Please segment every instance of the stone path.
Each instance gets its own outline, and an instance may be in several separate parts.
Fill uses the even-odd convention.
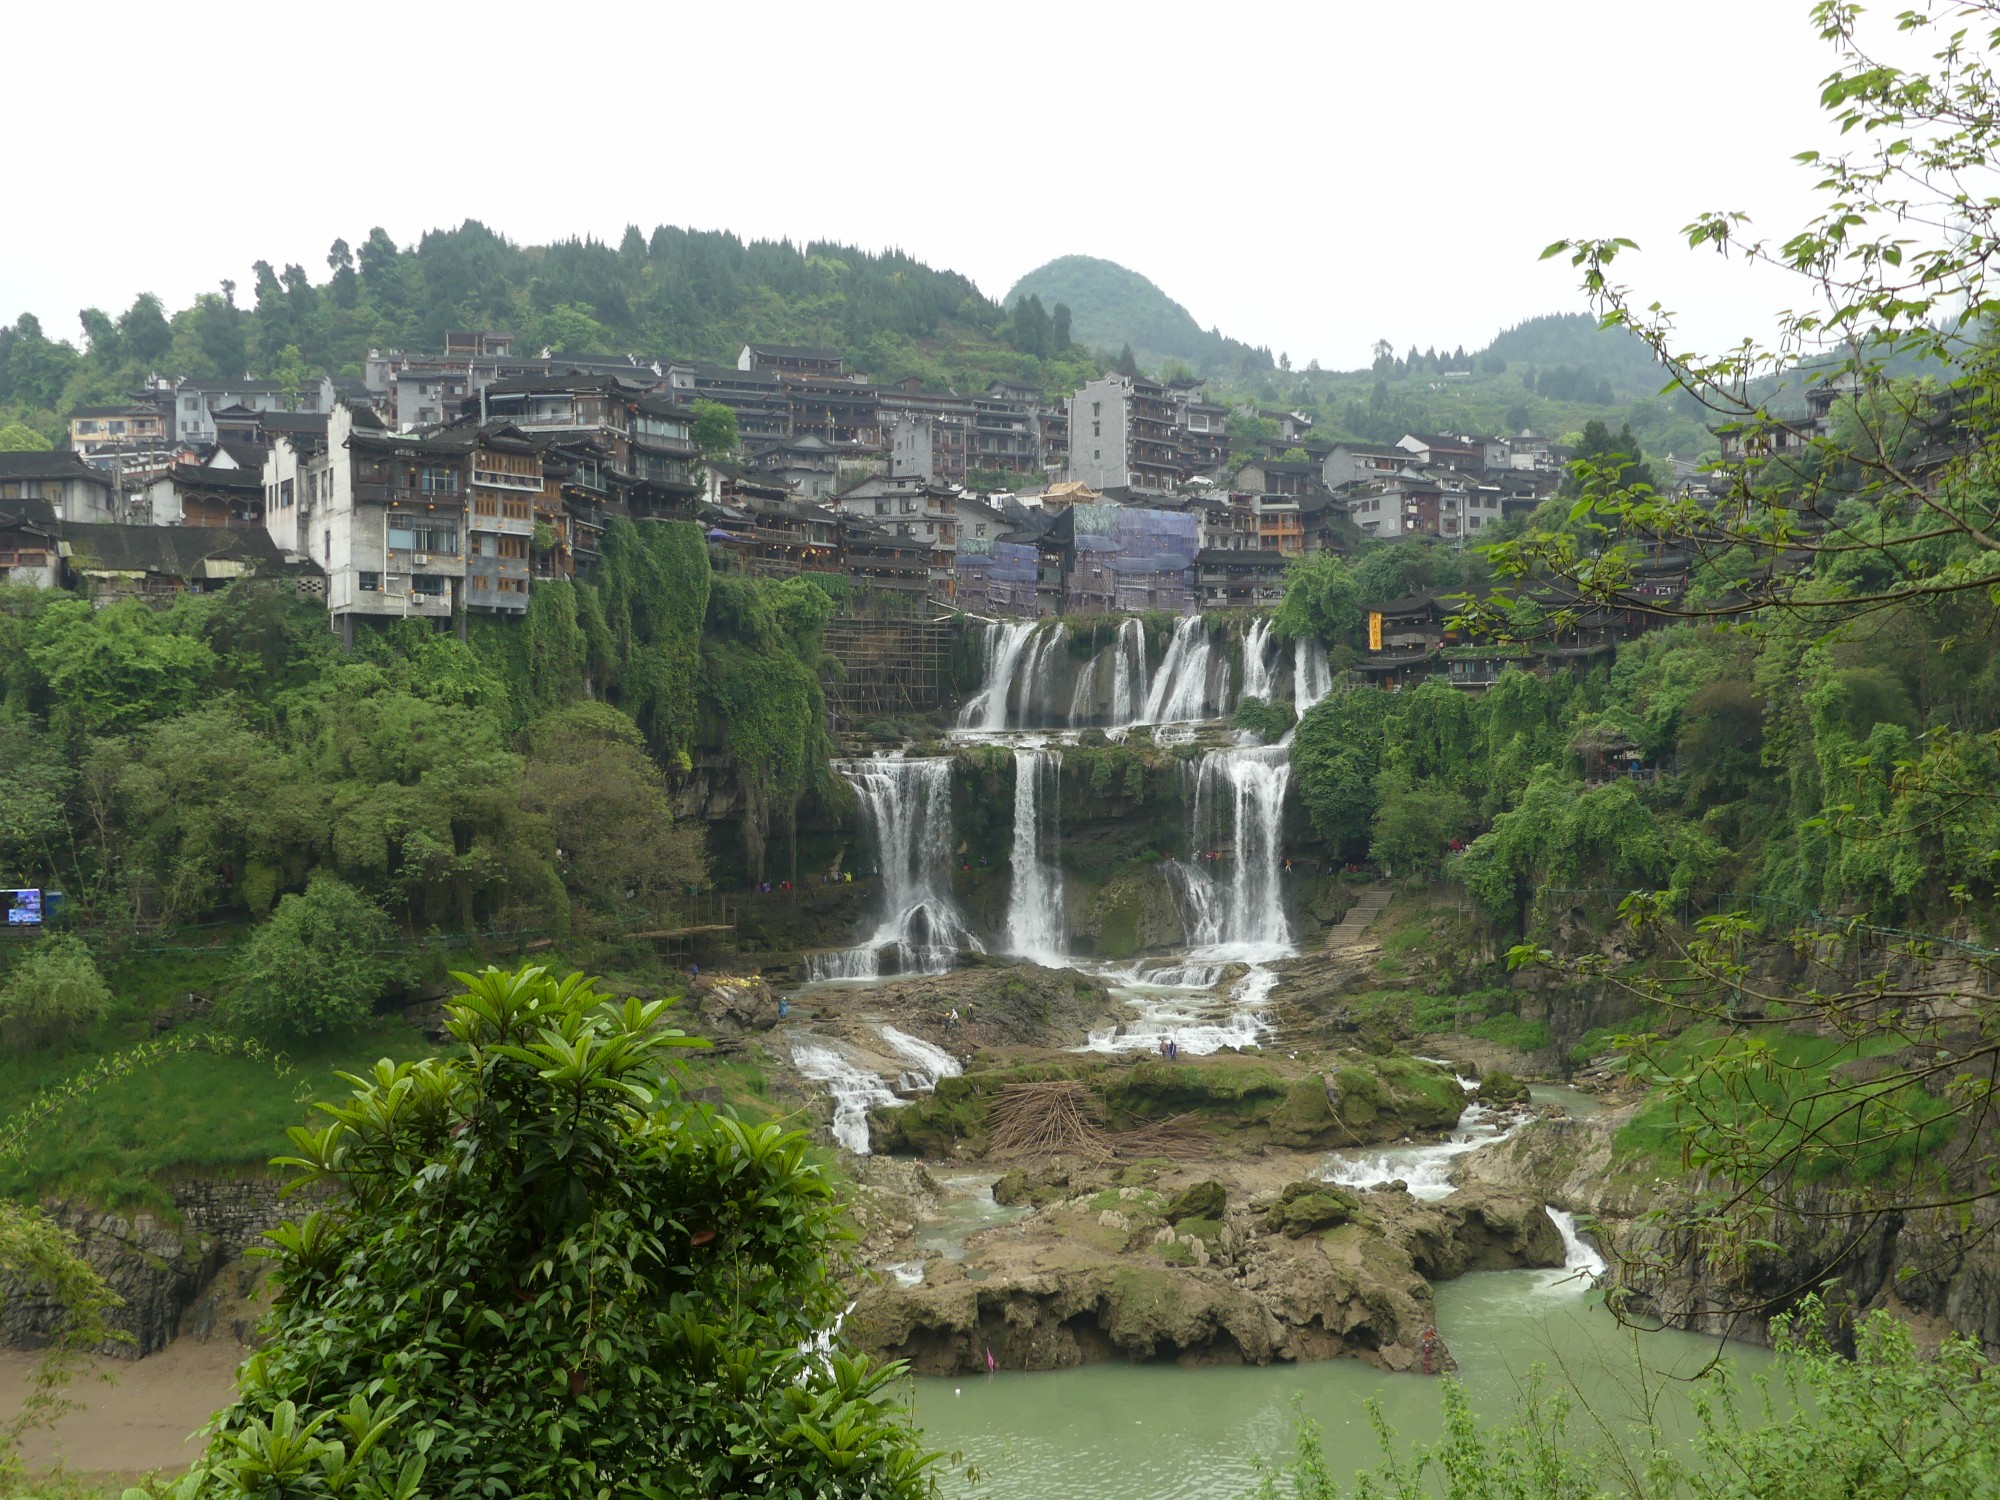
[[[1328,934],[1326,949],[1331,955],[1368,945],[1366,935],[1376,919],[1391,901],[1392,887],[1382,884],[1372,886],[1361,894],[1356,903]]]

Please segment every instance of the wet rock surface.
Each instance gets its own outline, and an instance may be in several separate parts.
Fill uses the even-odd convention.
[[[1270,1160],[1203,1176],[1163,1162],[1122,1166],[1051,1161],[1010,1172],[995,1187],[995,1200],[1036,1206],[1019,1220],[971,1235],[959,1260],[931,1254],[916,1285],[879,1275],[861,1287],[846,1329],[862,1349],[911,1362],[921,1374],[950,1374],[994,1368],[1050,1369],[1109,1359],[1207,1364],[1270,1363],[1353,1356],[1394,1371],[1450,1368],[1449,1355],[1435,1329],[1431,1281],[1473,1270],[1560,1266],[1562,1238],[1539,1204],[1526,1194],[1470,1192],[1443,1203],[1423,1203],[1396,1187],[1356,1193],[1307,1177],[1274,1187],[1271,1178],[1311,1163]]]

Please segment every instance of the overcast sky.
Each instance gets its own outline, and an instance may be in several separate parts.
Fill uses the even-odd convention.
[[[1025,271],[1067,252],[1104,256],[1148,275],[1207,327],[1335,368],[1365,363],[1371,342],[1475,347],[1523,316],[1582,307],[1569,267],[1536,263],[1541,246],[1565,234],[1624,233],[1645,248],[1630,275],[1705,344],[1730,342],[1790,299],[1788,287],[1687,252],[1674,231],[1704,208],[1746,209],[1772,233],[1792,227],[1809,202],[1793,152],[1826,141],[1815,95],[1834,59],[1810,31],[1807,0],[1403,0],[1399,3],[1051,4],[451,4],[409,0],[384,8],[95,6],[87,48],[77,50],[72,10],[27,6],[9,20],[9,115],[44,190],[0,242],[0,318],[35,311],[50,332],[77,339],[79,307],[123,308],[143,289],[178,307],[227,276],[247,288],[253,260],[296,261],[324,281],[326,246],[382,224],[399,243],[470,216],[523,243],[665,223],[901,249],[964,273],[997,298]]]

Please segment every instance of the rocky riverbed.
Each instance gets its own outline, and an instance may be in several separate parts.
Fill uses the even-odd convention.
[[[1233,1050],[1167,1060],[1154,1051],[1080,1050],[1119,1018],[1116,999],[1101,978],[1016,964],[800,995],[763,1045],[850,1151],[863,1264],[846,1330],[864,1350],[909,1360],[920,1373],[1061,1368],[1103,1359],[1256,1364],[1353,1356],[1389,1370],[1445,1370],[1451,1358],[1436,1330],[1432,1283],[1471,1271],[1562,1266],[1564,1236],[1531,1191],[1492,1187],[1426,1199],[1394,1179],[1351,1187],[1330,1180],[1335,1152],[1411,1149],[1446,1141],[1474,1098],[1449,1067],[1391,1049]],[[1483,1112],[1509,1125],[1533,1113],[1515,1088]],[[960,1233],[941,1242],[936,1226],[957,1219]]]

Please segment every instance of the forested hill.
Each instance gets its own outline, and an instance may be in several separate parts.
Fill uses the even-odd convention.
[[[1502,331],[1478,357],[1490,363],[1533,367],[1543,370],[1567,369],[1592,386],[1605,382],[1617,398],[1646,398],[1657,394],[1666,378],[1647,344],[1626,330],[1604,328],[1596,317],[1584,312],[1533,317]]]
[[[289,357],[311,372],[358,375],[369,347],[440,348],[446,329],[491,328],[513,332],[520,352],[732,359],[744,341],[837,346],[855,368],[883,381],[917,375],[930,384],[975,387],[999,376],[1062,392],[1097,370],[1083,349],[1054,349],[1045,315],[1022,331],[964,275],[932,268],[902,252],[871,252],[831,243],[744,240],[732,234],[661,226],[648,236],[631,226],[616,245],[586,238],[524,247],[471,220],[400,248],[378,227],[356,245],[335,241],[321,265],[257,265],[248,288],[229,281],[176,312],[148,294],[122,313],[85,309],[81,348],[27,316],[0,328],[0,416],[42,427],[72,406],[120,399],[146,374],[281,378]]]
[[[1071,309],[1073,338],[1094,350],[1114,355],[1129,345],[1141,367],[1152,369],[1182,361],[1201,374],[1215,377],[1248,376],[1274,368],[1271,352],[1222,335],[1218,330],[1203,330],[1190,313],[1146,277],[1108,260],[1073,254],[1053,260],[1023,276],[1005,297],[1009,308],[1024,298],[1035,297],[1048,309],[1062,303]]]

